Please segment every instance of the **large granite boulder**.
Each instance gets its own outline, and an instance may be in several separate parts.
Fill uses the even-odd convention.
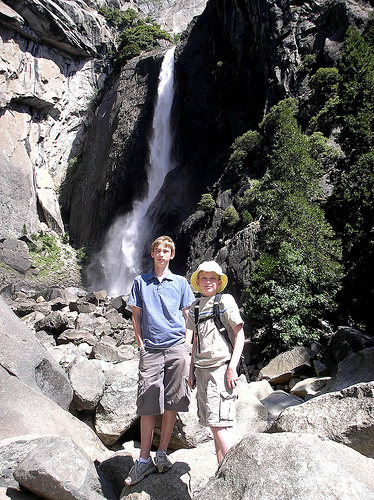
[[[370,458],[374,458],[374,380],[373,382],[357,384],[337,392],[325,394],[314,398],[302,405],[289,407],[282,412],[269,429],[271,433],[278,432],[309,433],[341,443],[352,448]]]
[[[43,498],[67,498],[79,500],[98,500],[104,498],[98,474],[93,462],[88,455],[69,438],[50,437],[39,440],[35,447],[16,467],[13,474],[18,483],[28,490]]]
[[[37,340],[35,336],[10,309],[0,297],[0,365],[5,373],[23,383],[45,395],[63,408],[68,409],[73,398],[73,394],[70,382],[67,376],[63,370],[55,360]],[[13,393],[12,397],[16,397]]]
[[[0,440],[30,435],[69,437],[94,460],[106,456],[107,450],[93,431],[85,424],[37,390],[27,385],[0,366]]]
[[[352,385],[353,385],[363,382],[370,382],[374,380],[374,347],[370,347],[351,355],[344,359],[339,363],[335,372],[325,386],[318,394],[339,391]]]
[[[305,372],[305,370],[312,370],[312,361],[315,356],[314,352],[306,347],[298,346],[291,350],[280,354],[274,358],[261,370],[260,375],[263,378],[267,380],[272,384],[280,384],[288,382],[294,376]]]
[[[290,433],[280,434],[255,434],[247,436],[229,451],[215,475],[203,489],[193,497],[199,500],[210,500],[214,498],[239,498],[243,500],[273,500],[281,498],[311,500],[340,500],[344,498],[352,500],[372,500],[374,496],[374,461],[343,445],[330,441],[323,441],[313,435]]]
[[[12,238],[4,241],[5,242],[0,242],[0,260],[14,269],[24,274],[29,270],[32,264],[27,245],[24,241],[13,239]]]

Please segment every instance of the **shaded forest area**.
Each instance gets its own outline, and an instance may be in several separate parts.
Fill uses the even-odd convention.
[[[236,197],[226,216],[226,223],[231,224],[233,234],[239,229],[255,221],[260,222],[257,257],[251,268],[250,285],[244,295],[244,307],[250,329],[265,329],[275,350],[287,348],[318,337],[320,326],[316,318],[328,320],[336,324],[351,324],[371,334],[373,327],[372,305],[374,300],[372,266],[374,242],[374,49],[374,29],[372,20],[363,34],[354,28],[348,28],[341,60],[337,67],[317,67],[315,57],[308,55],[298,70],[309,73],[309,90],[302,98],[284,100],[274,106],[256,130],[250,130],[236,140],[232,146],[232,153],[224,175],[249,178],[251,187]],[[209,210],[209,193],[201,198],[200,209]]]

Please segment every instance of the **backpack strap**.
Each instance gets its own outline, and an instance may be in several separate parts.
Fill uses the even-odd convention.
[[[231,354],[233,350],[233,347],[229,336],[227,330],[223,324],[220,318],[220,302],[222,297],[222,293],[219,293],[215,295],[213,306],[213,314],[215,325],[219,332],[223,337],[230,349]]]
[[[200,299],[198,299],[195,304],[194,309],[195,330],[195,334],[197,339],[197,348],[199,353],[201,352],[200,345],[200,341],[198,333],[199,315],[199,309]]]

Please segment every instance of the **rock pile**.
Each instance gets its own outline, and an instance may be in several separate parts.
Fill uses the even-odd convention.
[[[49,287],[40,292],[17,286],[12,295],[0,300],[0,491],[4,498],[32,498],[31,492],[42,498],[110,499],[133,498],[138,494],[153,499],[227,498],[272,499],[282,494],[284,498],[312,498],[318,480],[318,498],[341,498],[345,487],[346,498],[374,499],[374,402],[374,338],[350,328],[341,328],[331,336],[324,347],[316,343],[280,355],[261,368],[255,381],[248,383],[242,375],[237,392],[237,423],[231,433],[236,443],[218,469],[209,429],[199,426],[196,415],[196,400],[193,392],[190,413],[178,415],[170,446],[171,458],[175,465],[167,474],[150,476],[136,486],[124,488],[123,479],[138,456],[139,424],[135,411],[138,358],[126,296],[108,297],[105,292],[89,292],[75,288]],[[159,438],[159,421],[154,438],[155,447]],[[318,377],[318,370],[324,365],[326,374]],[[330,462],[325,466],[325,456]]]

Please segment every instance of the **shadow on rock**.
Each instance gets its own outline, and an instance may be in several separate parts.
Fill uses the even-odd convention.
[[[157,473],[150,475],[137,484],[130,486],[125,486],[120,496],[120,500],[138,497],[138,493],[140,498],[145,498],[153,500],[190,500],[192,496],[190,489],[190,466],[184,462],[175,462],[172,469],[162,474]]]

